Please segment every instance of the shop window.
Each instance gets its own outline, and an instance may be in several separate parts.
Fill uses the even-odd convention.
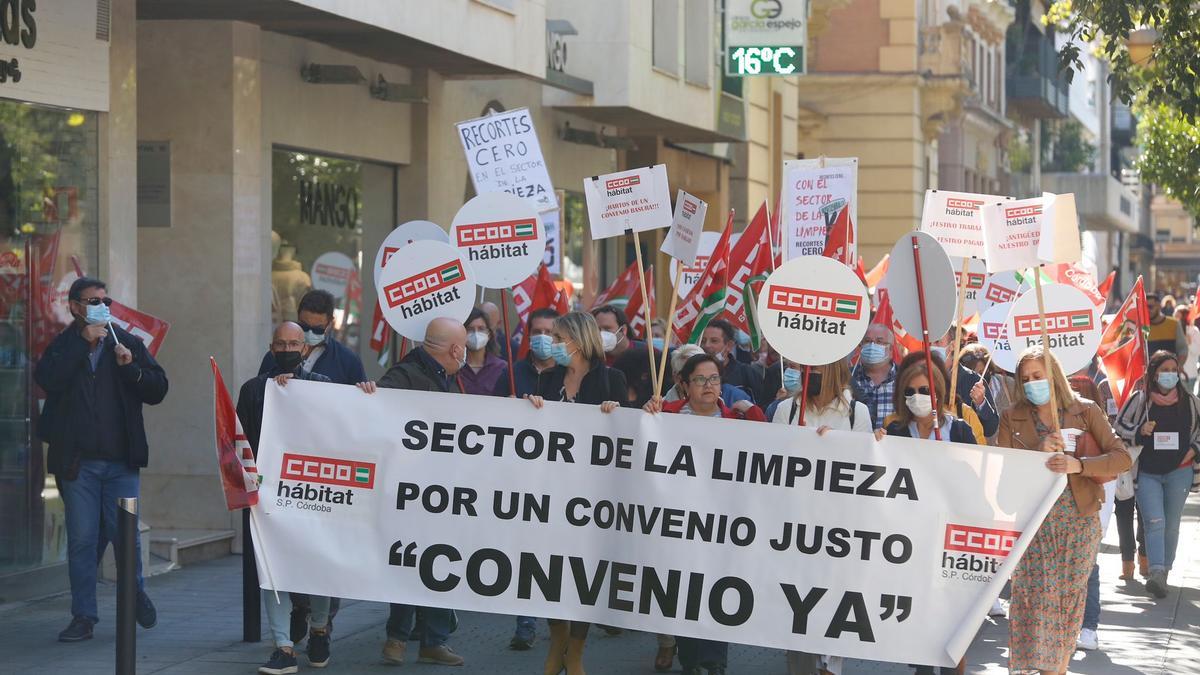
[[[562,205],[562,219],[560,225],[561,249],[562,253],[561,270],[563,279],[572,284],[576,292],[572,294],[572,299],[575,303],[582,297],[588,278],[595,278],[591,272],[595,269],[594,248],[591,241],[585,198],[581,192],[559,191],[559,198]],[[589,289],[594,294],[597,289]]]
[[[66,560],[64,510],[52,477],[46,475],[44,445],[36,439],[37,416],[46,395],[31,384],[31,371],[47,345],[72,321],[65,301],[67,288],[79,272],[96,274],[98,239],[98,127],[95,113],[37,106],[0,99],[0,577]],[[8,594],[0,583],[0,597]]]

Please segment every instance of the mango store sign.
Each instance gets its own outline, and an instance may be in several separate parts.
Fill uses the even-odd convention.
[[[824,365],[842,358],[853,351],[860,342],[870,322],[870,304],[866,288],[851,269],[834,260],[820,256],[808,256],[787,261],[768,277],[758,298],[758,309],[761,328],[770,344],[786,358],[805,365]]]

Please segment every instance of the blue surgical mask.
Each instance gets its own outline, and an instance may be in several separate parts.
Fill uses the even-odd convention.
[[[553,344],[553,336],[545,334],[541,334],[531,336],[530,341],[530,350],[536,359],[541,360],[545,360],[551,358],[553,352],[552,348]]]
[[[567,351],[566,343],[553,343],[551,349],[551,356],[558,365],[563,366],[567,366],[570,364],[572,354]]]
[[[87,323],[92,325],[105,324],[110,323],[112,316],[109,308],[106,304],[92,305],[86,305],[86,319]]]
[[[1046,380],[1035,380],[1023,383],[1023,390],[1027,399],[1035,405],[1043,405],[1049,402],[1050,398],[1050,383]]]
[[[888,359],[889,354],[886,346],[874,342],[864,345],[861,349],[861,359],[865,364],[874,365],[882,363]]]
[[[786,368],[782,375],[782,385],[785,390],[790,393],[794,393],[800,389],[802,381],[802,372],[794,368]]]
[[[653,348],[660,351],[664,349],[664,338],[653,337],[652,340],[652,344]]]
[[[1168,391],[1175,388],[1179,382],[1179,376],[1178,372],[1158,372],[1156,378],[1156,382],[1161,389]]]

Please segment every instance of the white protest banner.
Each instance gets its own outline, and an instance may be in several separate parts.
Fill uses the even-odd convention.
[[[982,208],[987,268],[989,272],[1010,271],[1040,265],[1037,250],[1043,224],[1043,197],[990,203]]]
[[[1012,302],[1004,302],[993,305],[981,314],[977,330],[978,341],[987,348],[993,364],[1006,372],[1014,373],[1017,355],[1008,341],[1007,322],[1012,306]]]
[[[824,158],[812,160],[791,160],[784,163],[784,188],[782,200],[780,226],[783,232],[784,242],[783,258],[787,260],[796,257],[823,254],[828,232],[842,207],[849,203],[851,220],[855,227],[854,241],[858,242],[857,229],[857,158]]]
[[[699,247],[707,209],[707,203],[681,189],[677,193],[674,217],[669,231],[665,237],[660,250],[686,266],[694,266]]]
[[[561,262],[562,256],[560,237],[560,212],[558,208],[539,213],[545,234],[545,247],[542,260],[550,274],[562,276]]]
[[[285,590],[326,596],[602,623],[637,630],[892,662],[953,665],[963,652],[1059,493],[1066,479],[1047,470],[1041,453],[990,447],[833,431],[820,438],[807,428],[620,409],[606,416],[597,407],[547,402],[541,411],[522,400],[382,389],[372,396],[346,386],[292,381],[285,389],[269,382],[258,459],[263,499],[255,509],[260,584]]]
[[[672,217],[666,165],[661,164],[650,167],[646,167],[586,178],[583,182],[592,238],[596,240],[622,235],[628,230],[638,232],[670,226]]]
[[[918,292],[917,271],[914,253],[914,239],[919,246],[920,271],[924,301],[924,318],[930,342],[943,337],[954,321],[957,302],[957,287],[950,259],[935,239],[927,233],[914,231],[902,236],[891,251],[888,270],[885,276],[890,301],[894,315],[906,332],[918,340],[922,339],[921,293]]]
[[[1043,217],[1042,232],[1038,242],[1037,257],[1041,263],[1076,263],[1082,258],[1081,241],[1074,193],[1061,194],[1043,193]]]
[[[820,256],[806,256],[787,261],[768,276],[758,297],[757,306],[760,327],[771,346],[788,359],[804,365],[824,365],[845,357],[859,345],[870,321],[870,302],[867,290],[854,271],[833,259]]]
[[[949,256],[956,257],[971,257],[983,259],[986,253],[981,214],[982,206],[1012,198],[980,194],[937,190],[926,190],[920,229],[937,239]],[[962,269],[960,264],[955,269]]]
[[[981,313],[985,312],[995,304],[1004,303],[1011,303],[1032,286],[1014,271],[1005,271],[989,274],[982,290],[978,295],[977,310]]]
[[[326,291],[332,294],[337,301],[342,300],[346,295],[351,276],[358,272],[353,260],[346,254],[335,251],[330,251],[320,255],[313,263],[311,276],[313,288]]]
[[[412,242],[393,254],[385,266],[376,286],[380,307],[388,324],[401,335],[416,341],[423,340],[426,327],[433,318],[442,317],[465,320],[474,304],[477,285],[473,271],[460,252],[449,244],[429,240]]]
[[[384,267],[392,255],[405,246],[415,241],[427,240],[445,243],[449,241],[449,234],[438,225],[430,221],[422,220],[412,220],[398,226],[386,236],[375,256],[374,281],[378,286],[380,275]]]
[[[526,201],[538,212],[558,207],[553,185],[550,179],[530,113],[526,107],[512,110],[458,123],[457,128],[467,161],[475,190],[479,194],[491,192],[507,192]]]
[[[545,248],[545,232],[538,215],[529,203],[505,192],[489,192],[474,197],[461,207],[453,219],[450,231],[452,244],[458,248],[472,267],[476,283],[487,288],[509,288],[529,277],[543,260]]]
[[[1070,374],[1087,367],[1099,348],[1102,332],[1099,309],[1085,293],[1072,286],[1064,284],[1044,284],[1042,288],[1044,301],[1046,328],[1050,344],[1049,349],[1059,360],[1064,373]],[[1042,344],[1042,332],[1035,289],[1026,292],[1014,302],[1006,323],[1012,349],[1018,355],[1028,347]]]
[[[983,289],[988,278],[985,261],[977,258],[969,258],[967,262],[968,271],[962,313],[963,318],[968,318],[979,310],[979,294]],[[965,259],[951,255],[950,259],[955,279],[955,289],[961,284],[962,268]]]

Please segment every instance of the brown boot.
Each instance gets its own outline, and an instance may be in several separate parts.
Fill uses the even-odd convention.
[[[569,622],[562,621],[549,624],[550,637],[548,647],[548,653],[544,667],[544,675],[559,675],[565,666],[565,657],[569,636]]]
[[[1127,581],[1134,579],[1134,563],[1131,559],[1130,561],[1122,561],[1122,573],[1119,578],[1119,579]]]
[[[571,637],[568,642],[565,659],[567,672],[567,675],[586,675],[583,667],[582,658],[586,641],[586,638],[579,638]]]
[[[1148,558],[1144,555],[1139,555],[1138,559],[1139,571],[1140,575],[1145,578],[1149,577],[1149,569]]]

